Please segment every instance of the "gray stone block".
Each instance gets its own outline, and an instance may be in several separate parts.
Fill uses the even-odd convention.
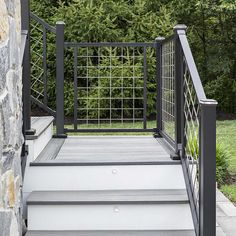
[[[6,81],[6,76],[7,72],[9,69],[9,60],[8,56],[9,50],[8,44],[6,44],[1,46],[0,47],[0,94],[2,93],[5,87]]]
[[[11,220],[12,215],[11,212],[7,211],[0,211],[0,235],[3,236],[10,236],[10,232]]]

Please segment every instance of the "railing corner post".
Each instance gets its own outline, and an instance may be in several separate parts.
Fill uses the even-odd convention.
[[[67,137],[66,136],[64,130],[64,29],[65,23],[59,20],[56,24],[56,137],[61,138]]]
[[[184,113],[183,109],[184,109],[183,105],[184,101],[184,94],[183,87],[184,83],[183,74],[183,67],[184,63],[183,58],[183,53],[180,42],[179,38],[179,34],[185,34],[186,32],[187,26],[182,24],[178,24],[173,28],[174,32],[174,39],[175,57],[174,61],[175,69],[174,73],[175,79],[175,151],[176,155],[177,155],[181,154],[179,153],[182,148],[182,144],[184,132]]]
[[[157,88],[156,97],[156,101],[157,123],[156,135],[159,136],[160,136],[161,131],[162,127],[162,82],[161,84],[162,80],[162,59],[161,61],[162,55],[162,42],[165,38],[160,36],[155,39],[156,45],[156,80]]]
[[[27,31],[28,33],[26,40],[25,49],[23,59],[23,65],[22,63],[23,69],[22,73],[23,89],[23,119],[23,129],[24,135],[34,135],[36,131],[35,129],[32,129],[31,124],[31,77],[30,73],[31,69],[30,58],[30,1],[28,0],[21,0],[21,6],[22,4],[21,11],[21,20],[22,24],[21,26],[22,30]]]
[[[216,236],[216,182],[215,178],[216,172],[216,109],[217,101],[209,99],[205,99],[200,101],[200,107],[201,111],[199,136],[200,140],[200,157],[199,180],[199,207],[200,205],[199,214],[199,236]]]

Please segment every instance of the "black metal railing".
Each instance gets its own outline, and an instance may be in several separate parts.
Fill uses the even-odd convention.
[[[147,97],[149,92],[147,86],[148,82],[148,58],[155,47],[155,43],[75,43],[65,42],[65,55],[70,52],[73,56],[73,59],[74,107],[73,127],[65,129],[68,132],[86,132],[91,131],[95,132],[104,131],[109,132],[118,131],[153,131],[153,129],[148,129],[147,120]],[[140,127],[136,128],[139,123]]]
[[[174,29],[174,35],[168,38],[158,38],[152,43],[91,43],[65,42],[64,35],[64,23],[58,21],[55,28],[47,25],[40,19],[31,14],[32,19],[42,26],[41,32],[44,36],[42,45],[43,49],[40,53],[41,72],[33,81],[43,85],[38,97],[33,96],[42,107],[49,108],[45,98],[47,94],[47,66],[48,60],[45,56],[45,31],[48,30],[55,35],[56,65],[55,73],[56,93],[56,137],[65,137],[67,132],[81,132],[148,131],[155,132],[164,139],[176,157],[181,158],[196,234],[198,236],[215,236],[215,170],[216,148],[216,101],[207,99],[192,55],[186,35],[186,27],[178,24]],[[154,127],[148,128],[147,115],[150,89],[149,82],[156,93],[155,106],[156,123]],[[65,127],[65,114],[68,108],[65,104],[65,84],[69,82],[72,89],[68,89],[73,107],[73,115],[70,126]],[[130,125],[141,123],[140,127],[127,127],[126,122]]]
[[[20,54],[20,58],[21,66],[23,66],[24,55],[25,55],[26,44],[28,36],[28,31],[26,30],[22,30],[21,33],[21,46],[20,50],[21,50]],[[27,154],[27,149],[25,141],[24,142],[22,146],[21,155],[21,166],[22,177],[23,179],[24,175],[26,165],[26,161],[28,153]],[[25,140],[26,133],[25,126],[25,122],[23,122],[22,131]],[[24,94],[23,92],[23,88],[22,90],[22,94]],[[23,103],[23,97],[22,99],[22,105]],[[23,120],[24,118],[24,112],[23,114]]]
[[[151,99],[154,104],[156,101],[155,94],[156,88],[149,86],[155,78],[156,42],[150,43],[129,43],[123,42],[91,43],[65,42],[64,37],[64,22],[57,22],[55,27],[50,26],[44,21],[35,15],[31,13],[31,73],[31,98],[34,103],[53,115],[56,115],[56,135],[64,137],[65,133],[70,132],[121,132],[125,131],[130,132],[153,132],[156,127],[149,127],[148,123],[148,109],[153,111],[149,113],[156,114],[155,106],[148,107],[147,99]],[[49,94],[48,89],[50,81],[56,83],[54,97],[56,96],[56,100],[55,109],[47,103]],[[48,44],[55,42],[55,58],[50,58],[47,54]],[[73,117],[71,114],[71,107],[65,106],[65,95],[73,104]],[[67,115],[67,126],[65,126],[65,115]],[[50,65],[56,65],[54,71]],[[53,46],[49,45],[52,51]],[[52,62],[56,59],[56,64]]]
[[[31,54],[31,101],[44,110],[55,117],[56,112],[54,108],[50,102],[50,95],[54,95],[56,91],[51,91],[56,81],[55,73],[56,69],[55,62],[56,58],[55,55],[56,47],[55,49],[56,37],[56,28],[49,25],[43,20],[34,14],[30,12],[30,31],[31,35],[30,39],[32,47],[30,48]]]
[[[181,25],[177,25],[174,30],[175,34],[171,37],[167,39],[160,39],[159,51],[161,60],[159,63],[159,82],[158,87],[160,104],[159,108],[161,112],[159,116],[161,123],[159,127],[160,133],[180,157],[182,161],[183,170],[187,188],[196,234],[202,236],[215,236],[216,225],[215,200],[215,170],[216,148],[216,101],[212,100],[206,98],[203,88],[188,42],[186,35],[186,26]]]

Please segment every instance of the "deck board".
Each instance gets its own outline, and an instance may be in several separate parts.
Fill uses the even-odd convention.
[[[51,141],[36,160],[35,163],[40,163],[44,162],[53,164],[54,163],[79,163],[83,164],[88,163],[130,163],[135,162],[144,163],[161,162],[165,163],[169,162],[173,162],[170,158],[170,156],[157,139],[150,136],[83,136],[81,137],[69,137],[64,140],[52,139]]]

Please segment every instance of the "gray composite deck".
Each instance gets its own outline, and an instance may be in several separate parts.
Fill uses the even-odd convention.
[[[94,204],[131,204],[176,204],[184,204],[189,203],[186,190],[182,189],[172,190],[152,190],[94,190],[72,191],[37,191],[33,192],[27,200],[27,205],[60,205],[65,204],[63,205]]]
[[[116,164],[165,164],[179,164],[179,161],[175,161],[171,160],[170,155],[166,149],[161,145],[160,140],[150,136],[83,136],[79,137],[69,137],[65,139],[57,139],[55,138],[51,140],[39,156],[31,165],[87,165],[92,164],[94,165],[102,163],[103,165]]]
[[[162,230],[164,231],[158,230],[130,230],[118,230],[114,231],[108,230],[105,230],[101,231],[28,231],[26,235],[27,236],[66,236],[64,235],[73,236],[195,236],[195,234],[193,230],[175,230],[177,231],[171,230]]]

